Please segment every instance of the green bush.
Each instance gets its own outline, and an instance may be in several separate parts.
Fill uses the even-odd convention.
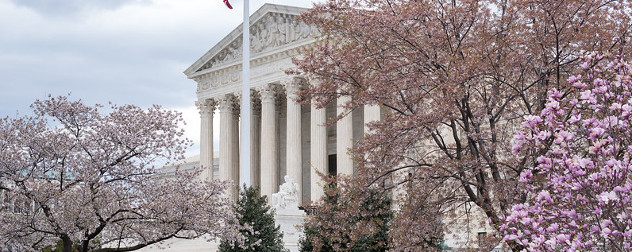
[[[314,207],[313,212],[306,220],[304,224],[303,235],[299,241],[300,251],[306,252],[311,251],[319,251],[323,252],[338,251],[342,250],[346,251],[369,252],[386,251],[390,248],[388,241],[389,222],[393,218],[393,214],[390,209],[391,205],[391,198],[371,189],[364,193],[368,193],[360,203],[357,216],[339,216],[340,209],[351,207],[349,198],[354,196],[342,192],[335,187],[335,182],[326,188],[325,196],[321,204]],[[362,228],[365,225],[372,225],[375,227],[374,232],[367,233],[363,231],[353,234],[353,230],[358,231],[358,227]]]
[[[266,196],[260,196],[258,187],[248,187],[244,186],[243,190],[240,192],[240,196],[235,206],[235,210],[238,216],[239,222],[242,226],[246,224],[252,227],[253,232],[246,229],[239,230],[247,239],[244,246],[222,240],[219,249],[220,252],[235,252],[256,251],[269,252],[286,251],[283,247],[283,235],[280,231],[280,227],[275,225],[274,212],[268,204]]]

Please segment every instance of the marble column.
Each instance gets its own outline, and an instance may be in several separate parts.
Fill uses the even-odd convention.
[[[380,106],[378,105],[365,105],[364,108],[364,132],[365,134],[370,133],[367,124],[374,121],[380,121],[381,119],[380,110]]]
[[[336,139],[337,143],[336,147],[337,153],[337,173],[343,175],[353,175],[353,161],[349,151],[353,146],[353,120],[352,113],[350,112],[344,117],[339,120],[336,124],[336,130],[337,134]],[[337,114],[342,114],[346,110],[342,107],[345,106],[352,101],[349,96],[341,96],[337,98]]]
[[[261,195],[266,195],[270,199],[271,195],[277,191],[279,171],[277,152],[278,146],[276,135],[277,126],[275,96],[276,98],[276,89],[272,86],[266,86],[260,90],[261,102],[262,109],[261,116]]]
[[[261,173],[260,166],[261,168],[261,147],[261,123],[261,105],[260,96],[258,92],[251,90],[251,131],[250,135],[251,157],[251,165],[250,169],[251,173],[251,185],[254,187],[260,187]]]
[[[328,162],[327,151],[327,141],[326,118],[326,108],[316,108],[314,99],[311,103],[310,120],[310,162],[312,167],[310,177],[310,187],[311,189],[310,194],[311,201],[318,201],[324,194],[323,188],[324,182],[317,173],[320,173],[326,175]]]
[[[240,157],[239,159],[240,147],[239,149],[240,141],[239,127],[240,115],[240,96],[236,96],[236,99],[233,108],[233,122],[232,126],[234,134],[232,134],[232,138],[233,156],[231,174],[232,179],[235,183],[236,189],[234,191],[239,192],[242,183],[243,182],[239,181],[240,175]]]
[[[207,100],[196,102],[196,106],[198,107],[200,114],[201,121],[200,142],[200,166],[202,167],[203,171],[200,176],[204,180],[213,180],[213,153],[214,149],[213,144],[213,114],[216,107],[216,102],[212,99],[207,99]]]
[[[302,202],[302,166],[301,115],[301,105],[296,100],[298,97],[297,93],[300,89],[301,82],[300,79],[294,79],[284,83],[286,88],[287,100],[287,124],[286,131],[287,135],[286,140],[286,168],[287,174],[294,182],[298,184],[298,188],[299,206]]]
[[[6,190],[0,189],[0,211],[5,210],[4,208],[6,207],[5,205],[8,200],[7,201],[8,194]]]
[[[219,175],[221,180],[233,182],[236,186],[238,183],[238,175],[236,178],[234,172],[235,169],[234,164],[234,160],[238,154],[234,152],[235,148],[233,145],[235,144],[234,140],[236,132],[234,125],[234,115],[233,113],[235,102],[234,96],[230,95],[226,95],[219,100],[220,120],[220,160]],[[235,190],[229,190],[229,197],[234,199],[238,196]]]

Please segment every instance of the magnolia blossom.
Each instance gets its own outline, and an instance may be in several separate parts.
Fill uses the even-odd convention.
[[[0,251],[22,251],[37,250],[63,242],[63,251],[88,251],[135,250],[173,237],[192,238],[207,235],[210,239],[221,235],[233,239],[237,237],[237,228],[230,223],[237,223],[231,209],[229,200],[223,195],[227,185],[218,181],[203,181],[196,179],[199,172],[187,173],[177,172],[173,178],[161,178],[153,164],[181,158],[185,148],[191,142],[183,137],[183,131],[177,126],[183,122],[179,113],[162,109],[158,105],[145,110],[131,105],[115,106],[105,109],[101,106],[89,107],[78,101],[71,101],[66,97],[50,97],[45,100],[38,100],[32,105],[34,116],[0,119],[0,188],[3,200],[0,204]]]
[[[568,83],[576,90],[571,90],[569,100],[564,100],[557,89],[551,89],[545,108],[538,116],[527,116],[523,125],[523,131],[516,134],[513,148],[519,156],[524,149],[536,149],[543,154],[536,159],[536,165],[521,172],[520,182],[525,183],[526,202],[514,205],[511,213],[504,218],[506,222],[501,228],[506,240],[522,244],[528,251],[585,251],[589,250],[610,251],[629,251],[632,241],[632,164],[630,160],[632,153],[632,116],[624,107],[632,106],[632,74],[630,65],[620,57],[604,57],[600,54],[594,53],[585,57],[581,66],[583,74],[568,77]]]

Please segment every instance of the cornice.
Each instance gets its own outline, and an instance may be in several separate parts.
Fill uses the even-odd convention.
[[[314,44],[318,40],[314,39],[312,39],[305,41],[301,41],[300,43],[290,44],[285,47],[281,47],[271,51],[269,51],[255,55],[250,60],[252,68],[271,62],[273,62],[277,59],[282,58],[292,57],[298,55],[301,50],[305,49]],[[211,73],[218,72],[222,72],[228,70],[241,70],[242,60],[227,62],[208,69],[196,72],[187,77],[190,79],[198,80],[202,77]]]

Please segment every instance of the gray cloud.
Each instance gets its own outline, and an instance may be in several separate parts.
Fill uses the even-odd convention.
[[[210,41],[222,39],[211,32],[197,32],[200,28],[211,31],[219,29],[212,27],[211,23],[188,27],[186,22],[177,21],[184,13],[172,12],[158,13],[149,6],[141,6],[126,12],[102,12],[101,16],[81,17],[70,21],[47,17],[41,17],[17,8],[12,12],[7,10],[5,15],[0,11],[0,54],[0,116],[13,115],[17,109],[22,114],[29,112],[28,105],[38,98],[44,98],[46,94],[61,95],[69,93],[90,103],[106,103],[110,101],[119,104],[136,104],[142,106],[158,104],[168,107],[188,107],[195,101],[195,83],[187,79],[181,72],[212,46]],[[35,6],[45,6],[53,1],[29,1]],[[80,1],[68,1],[68,6],[78,6]],[[0,0],[0,9],[11,5]],[[227,33],[231,28],[227,28],[220,32]],[[110,1],[103,1],[84,1],[89,3]],[[156,24],[156,20],[167,24]]]
[[[120,7],[120,6],[139,1],[131,0],[11,0],[15,5],[32,9],[44,16],[58,17],[72,15],[79,13],[85,10],[102,9],[115,9]]]
[[[189,118],[197,116],[197,112],[191,108],[196,98],[196,85],[194,81],[188,80],[182,72],[215,44],[241,23],[240,1],[235,1],[233,10],[228,10],[220,0],[42,0],[0,0],[0,85],[0,117],[15,116],[17,110],[22,115],[30,113],[29,105],[36,99],[45,98],[47,94],[60,95],[72,93],[72,99],[82,99],[88,104],[112,102],[116,104],[133,104],[145,107],[155,104],[170,108],[189,108]],[[198,141],[199,123],[193,123],[191,139]],[[272,2],[279,4],[300,4],[290,0]],[[253,12],[261,6],[263,2],[250,5]],[[302,6],[308,5],[312,0],[300,0]],[[200,147],[196,145],[192,151]]]

